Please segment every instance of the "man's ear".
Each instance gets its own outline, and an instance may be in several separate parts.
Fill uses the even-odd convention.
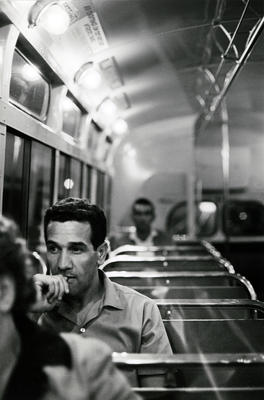
[[[107,243],[107,242],[104,241],[100,246],[99,245],[97,249],[98,263],[100,265],[102,265],[104,262],[108,253],[109,247]]]
[[[15,300],[15,296],[16,294],[14,281],[9,277],[5,276],[0,278],[0,312],[4,314],[10,312],[14,304]]]

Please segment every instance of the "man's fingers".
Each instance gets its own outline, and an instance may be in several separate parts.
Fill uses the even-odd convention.
[[[49,292],[48,290],[47,296],[47,300],[51,303],[57,300],[61,301],[64,294],[69,292],[67,280],[62,276],[60,275],[56,275],[51,277],[52,279],[50,283]]]

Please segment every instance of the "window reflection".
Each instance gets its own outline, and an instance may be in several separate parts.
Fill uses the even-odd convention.
[[[49,85],[34,66],[25,60],[25,58],[19,53],[15,51],[13,59],[11,80],[10,87],[10,100],[20,108],[28,112],[39,119],[44,120],[46,116],[48,107],[50,91]]]
[[[196,204],[196,235],[201,237],[214,235],[217,229],[217,222],[218,210],[217,206],[214,202],[208,201],[203,201]],[[167,231],[172,235],[183,235],[188,234],[187,217],[187,206],[186,202],[179,202],[170,210],[167,216],[166,223]]]
[[[79,130],[81,119],[81,111],[73,101],[67,96],[66,97],[62,102],[63,124],[63,131],[68,134],[77,139]]]
[[[82,164],[79,160],[72,159],[68,156],[60,153],[59,181],[59,187],[58,198],[59,200],[69,196],[76,197],[80,197],[81,195]]]
[[[36,142],[33,142],[31,152],[30,178],[29,197],[28,220],[28,245],[33,250],[40,250],[42,254],[44,247],[43,224],[44,211],[50,206],[52,193],[52,149],[46,146]]]
[[[6,136],[5,170],[4,177],[3,204],[3,214],[15,220],[19,227],[22,233],[25,233],[23,223],[25,212],[23,208],[24,205],[22,200],[24,192],[23,187],[23,170],[24,148],[24,139],[17,136],[8,132]]]

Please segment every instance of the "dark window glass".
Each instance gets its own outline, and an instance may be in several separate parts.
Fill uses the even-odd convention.
[[[81,111],[71,99],[70,99],[67,95],[62,104],[63,122],[63,131],[68,134],[75,138],[77,138],[80,126],[81,118]]]
[[[80,197],[81,195],[81,191],[82,169],[82,165],[80,161],[73,159],[71,159],[71,171],[70,180],[72,188],[71,188],[70,192],[70,196],[76,197]]]
[[[58,198],[60,199],[71,196],[74,197],[81,197],[82,173],[82,164],[78,160],[72,159],[68,155],[61,154],[60,157],[59,180],[59,187]]]
[[[24,166],[24,156],[25,140],[11,133],[7,133],[6,140],[5,165],[3,199],[3,214],[15,220],[24,235],[25,231],[25,224],[24,220],[26,213],[23,208],[24,204],[23,200],[25,193],[23,174]]]
[[[264,205],[257,201],[253,201],[233,200],[225,204],[223,211],[223,218],[224,216],[223,225],[225,234],[230,236],[263,235],[264,233]]]
[[[103,208],[104,206],[104,173],[98,170],[97,173],[97,180],[96,201],[97,205],[98,205]]]
[[[29,247],[33,250],[38,250],[43,253],[45,246],[43,232],[43,219],[45,210],[50,206],[52,197],[52,177],[53,173],[52,158],[52,149],[42,144],[35,142],[32,143],[31,154],[30,179],[29,196],[28,225],[28,241]]]
[[[60,154],[59,171],[59,183],[58,198],[59,200],[63,198],[68,197],[70,194],[70,181],[67,180],[70,178],[70,157],[66,155],[62,154]]]
[[[37,69],[15,50],[13,59],[10,89],[10,100],[20,108],[41,120],[46,118],[48,108],[50,92],[50,86],[41,75]]]
[[[92,198],[91,197],[91,181],[92,167],[90,166],[86,166],[86,182],[84,183],[85,185],[85,197],[88,199]]]

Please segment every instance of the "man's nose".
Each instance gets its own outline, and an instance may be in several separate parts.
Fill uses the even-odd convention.
[[[71,267],[71,263],[69,255],[67,251],[62,250],[60,256],[58,260],[58,264],[57,265],[59,270],[63,270],[68,269]]]

